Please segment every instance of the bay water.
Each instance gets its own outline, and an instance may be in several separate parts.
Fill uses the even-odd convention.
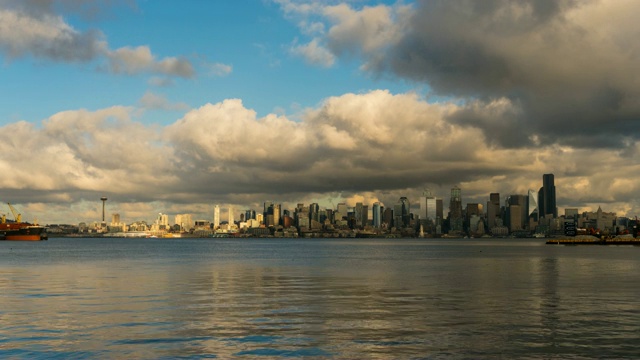
[[[640,246],[569,246],[547,245],[538,239],[111,239],[54,238],[43,242],[0,242],[0,358],[33,359],[105,358],[152,359],[194,358],[469,359],[535,359],[640,358]]]

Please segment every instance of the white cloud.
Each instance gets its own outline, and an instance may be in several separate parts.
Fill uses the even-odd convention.
[[[112,50],[101,32],[95,30],[83,32],[76,30],[59,15],[52,12],[52,8],[36,2],[18,2],[16,6],[0,8],[0,53],[4,53],[8,58],[16,58],[29,55],[39,58],[63,62],[98,62],[98,67],[113,73],[132,75],[143,73],[148,73],[189,78],[195,76],[195,70],[190,60],[180,57],[173,57],[157,58],[148,46],[124,47]]]
[[[325,67],[329,67],[333,65],[336,59],[334,55],[327,49],[323,46],[319,44],[319,39],[315,38],[307,44],[303,45],[296,45],[291,48],[291,52],[296,55],[302,56],[308,62],[315,65],[319,65]]]
[[[214,76],[220,76],[218,77],[226,76],[232,73],[233,69],[234,68],[230,65],[225,64],[221,63],[213,63],[215,64],[210,64],[208,65],[209,69],[209,73]]]
[[[189,109],[189,106],[185,103],[171,103],[166,97],[150,92],[146,92],[143,96],[139,101],[140,106],[145,109],[152,109],[174,111],[185,111]]]
[[[147,72],[189,78],[195,76],[195,71],[191,63],[187,59],[169,58],[165,58],[161,60],[157,60],[148,46],[140,46],[136,47],[124,47],[107,53],[109,71],[118,74],[129,74],[129,75]]]
[[[102,39],[102,34],[95,32],[80,33],[74,29],[59,16],[52,14],[46,14],[40,17],[36,17],[16,10],[0,9],[0,50],[12,58],[20,57],[29,54],[39,57],[49,58],[58,61],[86,61],[91,60],[106,50],[106,44]]]
[[[88,204],[105,194],[110,198],[111,209],[129,220],[149,209],[150,216],[165,209],[209,209],[211,203],[227,203],[242,207],[253,207],[266,199],[287,202],[345,199],[350,202],[379,200],[388,204],[394,204],[399,196],[414,198],[426,187],[446,199],[451,185],[461,185],[465,202],[484,202],[491,191],[509,195],[540,187],[542,173],[555,173],[559,205],[585,209],[599,203],[606,211],[627,211],[632,215],[640,211],[640,203],[633,197],[640,187],[635,180],[640,174],[636,168],[626,166],[630,160],[640,155],[640,146],[637,141],[625,150],[596,149],[590,150],[558,145],[507,149],[488,144],[480,129],[449,122],[450,115],[462,110],[460,105],[448,103],[430,104],[414,94],[394,94],[379,90],[361,94],[347,94],[329,98],[316,108],[308,109],[295,121],[282,115],[259,116],[236,98],[194,109],[167,127],[145,125],[135,120],[136,109],[118,106],[95,111],[77,110],[54,114],[39,127],[23,122],[5,125],[0,132],[13,134],[0,144],[0,173],[0,198],[28,207],[32,215],[44,222],[63,222],[72,211],[86,214],[87,218],[73,219],[88,221],[95,212]],[[490,114],[509,104],[499,102],[484,108],[477,102],[478,111]],[[151,103],[165,104],[166,99],[150,92],[142,98]],[[150,203],[146,208],[135,204]]]

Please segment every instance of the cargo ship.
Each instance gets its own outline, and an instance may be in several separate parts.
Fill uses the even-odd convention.
[[[29,241],[36,241],[47,240],[48,238],[45,227],[21,221],[21,215],[16,213],[12,205],[8,204],[15,217],[15,221],[7,221],[6,215],[2,215],[0,226],[0,240]]]

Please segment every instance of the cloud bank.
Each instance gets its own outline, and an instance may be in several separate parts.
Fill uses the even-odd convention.
[[[461,185],[465,201],[486,201],[488,189],[506,194],[520,193],[539,188],[542,172],[556,173],[560,206],[582,207],[605,203],[619,211],[640,210],[632,195],[639,188],[634,179],[640,174],[633,170],[618,172],[631,157],[640,155],[638,143],[623,151],[609,149],[591,150],[553,145],[508,149],[489,145],[482,129],[453,123],[447,120],[462,108],[451,103],[431,104],[415,94],[393,94],[387,91],[377,90],[361,94],[346,94],[327,99],[316,108],[308,109],[298,121],[274,114],[260,117],[236,98],[190,110],[180,119],[165,127],[145,125],[135,120],[136,108],[119,106],[96,111],[78,110],[58,113],[45,120],[40,127],[24,122],[3,126],[0,131],[13,134],[10,141],[0,143],[0,152],[8,155],[0,159],[0,197],[5,201],[29,205],[23,213],[53,222],[63,222],[71,212],[85,214],[87,222],[98,212],[100,196],[109,196],[112,212],[120,212],[125,218],[146,213],[149,218],[161,211],[192,212],[207,219],[213,204],[232,204],[238,209],[259,207],[262,202],[269,200],[293,204],[302,201],[338,202],[350,199],[373,198],[392,204],[401,196],[416,197],[426,186],[445,199],[452,185]],[[60,207],[55,216],[43,210],[49,204]],[[495,103],[477,111],[491,112]],[[612,183],[611,173],[616,173],[616,181]],[[603,170],[593,175],[593,167]]]
[[[185,57],[170,57],[158,58],[148,46],[126,47],[111,50],[103,33],[98,30],[80,31],[69,24],[57,11],[62,9],[69,11],[74,9],[84,11],[99,8],[108,1],[97,2],[73,1],[28,1],[6,0],[0,5],[0,53],[10,60],[27,56],[50,61],[77,63],[87,63],[97,61],[99,68],[111,73],[132,75],[146,73],[185,78],[195,77],[194,65]]]
[[[635,39],[640,32],[640,25],[633,16],[640,10],[640,4],[635,1],[512,0],[460,1],[422,0],[410,5],[399,4],[355,7],[347,4],[332,5],[280,0],[284,14],[308,20],[298,22],[304,24],[322,21],[327,30],[313,39],[317,47],[328,51],[337,58],[349,59],[361,62],[363,70],[375,76],[389,76],[429,85],[434,95],[447,97],[465,105],[447,119],[462,126],[480,129],[489,142],[508,148],[528,147],[537,144],[557,144],[583,148],[617,148],[635,143],[640,134],[637,130],[636,121],[640,114],[640,105],[634,100],[640,93],[638,78],[640,47]]]

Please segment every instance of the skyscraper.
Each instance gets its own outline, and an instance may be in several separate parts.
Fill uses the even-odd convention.
[[[540,217],[542,218],[548,215],[552,215],[554,219],[557,218],[556,195],[556,190],[554,182],[554,174],[543,174],[543,185],[540,189],[538,196],[538,206]]]
[[[533,190],[529,190],[528,193],[528,217],[530,218],[534,218],[535,221],[537,221],[538,212],[537,195],[535,191]]]
[[[500,215],[500,193],[491,193],[490,198],[487,204],[487,221],[488,229],[491,230],[496,224],[496,220]]]
[[[274,226],[276,226],[280,225],[282,215],[282,211],[281,210],[282,206],[281,204],[277,204],[273,206],[273,220]]]
[[[381,227],[381,216],[382,218],[381,206],[379,202],[375,202],[373,205],[373,225],[376,229]]]
[[[233,226],[234,224],[234,210],[232,206],[229,206],[228,211],[228,221],[229,227]]]
[[[364,208],[363,203],[359,202],[357,202],[355,208],[355,216],[356,226],[359,227],[363,226],[363,212]]]
[[[217,204],[214,208],[213,224],[214,228],[215,229],[219,227],[220,225],[220,208]]]
[[[463,231],[462,203],[461,198],[461,189],[455,185],[451,190],[450,205],[449,211],[450,231]]]
[[[428,189],[425,189],[422,196],[419,199],[419,203],[420,207],[419,211],[419,216],[420,220],[425,220],[430,219],[435,221],[437,216],[436,213],[437,206],[436,205],[436,199],[431,193]]]
[[[404,227],[408,226],[410,221],[410,204],[408,198],[404,197],[400,197],[398,203],[394,207],[394,224],[397,228]]]

